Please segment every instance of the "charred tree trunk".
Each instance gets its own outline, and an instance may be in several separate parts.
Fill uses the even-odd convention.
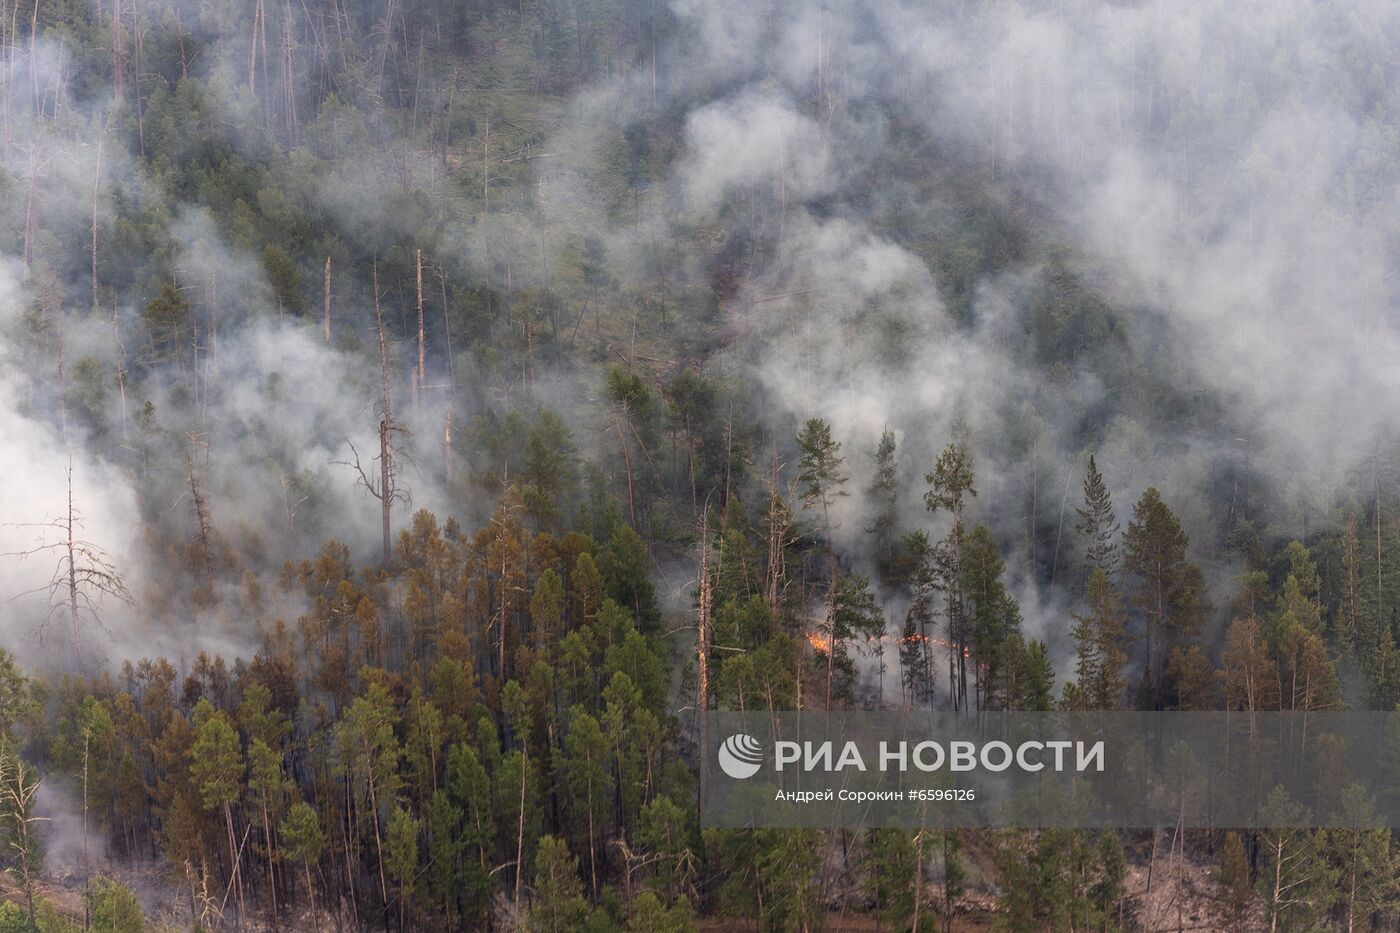
[[[426,385],[425,346],[425,330],[422,256],[421,249],[415,249],[416,280],[417,330],[417,375],[416,384],[420,394]]]
[[[376,265],[373,274],[374,303],[381,364],[382,416],[379,427],[380,459],[380,477],[379,496],[381,503],[383,561],[388,563],[391,553],[392,466],[391,461],[392,453],[391,434],[393,427],[386,339],[381,307]]]
[[[323,296],[324,308],[324,338],[326,343],[330,343],[331,339],[332,304],[331,274],[332,264],[331,257],[327,256],[325,264]]]

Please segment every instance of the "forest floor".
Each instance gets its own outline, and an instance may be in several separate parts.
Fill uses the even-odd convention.
[[[875,917],[865,914],[841,913],[827,913],[821,928],[825,933],[877,933],[881,931],[892,931],[897,928],[887,923],[882,923]],[[994,913],[978,911],[974,913],[956,913],[952,918],[952,924],[946,933],[983,933],[994,928],[996,917]],[[730,931],[758,931],[762,929],[757,921],[732,918],[706,918],[697,921],[695,927],[697,933],[726,933]]]
[[[1131,928],[1162,933],[1186,933],[1190,931],[1229,931],[1233,933],[1252,933],[1269,928],[1261,903],[1256,898],[1250,905],[1249,911],[1237,922],[1230,917],[1229,906],[1221,897],[1213,860],[1203,853],[1172,854],[1167,848],[1170,844],[1170,834],[1165,834],[1151,867],[1151,890],[1148,889],[1149,861],[1146,851],[1139,851],[1136,858],[1130,857],[1125,881],[1128,893],[1124,910],[1132,921]]]
[[[49,901],[62,916],[81,925],[85,916],[82,891],[41,879],[36,879],[34,889],[35,897],[41,897]],[[25,898],[21,880],[6,872],[0,874],[0,899],[11,901],[24,908]]]
[[[1173,933],[1228,930],[1249,933],[1268,929],[1266,919],[1258,900],[1240,924],[1231,923],[1214,876],[1214,863],[1205,853],[1171,853],[1169,836],[1161,839],[1154,859],[1145,846],[1129,848],[1123,919],[1129,929]],[[136,892],[146,913],[157,929],[188,928],[189,904],[178,900],[178,894],[162,867],[149,863],[142,865],[123,865],[112,873]],[[982,933],[993,929],[997,919],[994,891],[986,886],[979,870],[984,854],[975,848],[966,854],[975,880],[957,904],[947,933]],[[76,873],[37,878],[34,893],[52,903],[59,913],[81,925],[84,915],[82,882]],[[874,933],[891,928],[873,916],[848,910],[827,912],[821,928],[828,933]],[[728,917],[697,918],[697,933],[760,930],[757,921]],[[326,917],[311,918],[309,911],[299,910],[294,917],[283,913],[279,927],[283,932],[324,929]],[[0,873],[0,898],[24,905],[22,882],[10,873]],[[1148,890],[1149,861],[1152,875],[1150,894]],[[272,929],[255,923],[250,929]]]

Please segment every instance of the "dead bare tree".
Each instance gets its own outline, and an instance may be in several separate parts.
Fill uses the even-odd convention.
[[[41,858],[35,837],[35,824],[46,819],[34,815],[34,800],[41,782],[30,767],[23,761],[6,740],[0,748],[0,810],[4,814],[9,844],[14,853],[14,864],[9,870],[18,875],[26,901],[26,910],[32,924],[35,918],[34,895],[34,875],[40,866]]]
[[[416,271],[416,284],[418,327],[417,336],[417,367],[416,384],[420,392],[426,387],[425,345],[425,333],[422,256],[421,249],[415,249]]]
[[[387,563],[391,555],[391,513],[394,502],[410,503],[409,492],[399,486],[399,462],[408,459],[402,445],[409,435],[407,429],[395,422],[392,411],[386,337],[382,315],[376,263],[373,274],[374,303],[381,364],[381,399],[376,407],[380,416],[379,433],[378,478],[373,478],[366,472],[354,444],[347,440],[352,452],[352,461],[339,461],[353,468],[358,475],[358,483],[381,503],[383,560]]]
[[[102,154],[102,139],[100,136],[97,144],[92,195],[91,229],[91,307],[94,317],[96,317],[99,305],[98,262],[98,231],[100,187]]]
[[[197,521],[197,532],[206,585],[212,585],[212,578],[214,558],[211,543],[211,519],[207,499],[202,490],[195,472],[193,459],[188,452],[185,458],[187,477],[193,510]]]
[[[332,300],[331,283],[332,260],[328,255],[325,262],[323,295],[324,307],[324,338],[326,343],[330,343],[331,339]]]
[[[109,597],[131,606],[135,601],[108,555],[98,545],[79,537],[83,523],[81,514],[74,504],[71,463],[67,471],[67,510],[64,516],[47,522],[23,524],[16,526],[59,532],[59,540],[42,540],[32,548],[3,555],[23,559],[47,553],[58,553],[58,561],[48,582],[16,595],[11,600],[42,592],[49,594],[49,608],[40,632],[57,616],[65,614],[69,617],[75,659],[81,668],[81,632],[84,615],[106,633],[99,610],[102,602]]]
[[[709,659],[713,592],[710,563],[710,547],[708,526],[709,502],[701,516],[699,532],[699,551],[696,652],[697,662],[697,707],[698,733],[702,754],[708,754],[708,727],[707,716],[709,701]],[[702,767],[698,786],[699,806],[703,808],[706,789],[705,771]]]
[[[449,483],[453,479],[452,446],[453,413],[449,401],[444,410],[444,470],[446,479]]]

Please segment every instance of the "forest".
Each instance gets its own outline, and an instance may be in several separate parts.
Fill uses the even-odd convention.
[[[0,0],[0,799],[0,931],[285,930],[1375,931],[1400,929],[1400,843],[1359,785],[1342,793],[1352,829],[705,829],[697,806],[701,710],[1395,710],[1400,707],[1400,306],[1399,10],[1378,0],[1189,3],[734,0]]]

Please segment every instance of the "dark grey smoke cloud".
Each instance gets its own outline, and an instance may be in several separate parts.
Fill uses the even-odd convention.
[[[1205,495],[1224,462],[1245,462],[1277,481],[1269,519],[1298,525],[1395,426],[1397,172],[1395,48],[1400,11],[1381,2],[968,3],[675,0],[676,34],[653,80],[649,65],[585,87],[562,113],[541,115],[527,182],[495,190],[489,223],[474,217],[432,154],[381,143],[355,120],[308,131],[307,145],[334,160],[318,184],[316,205],[346,225],[422,237],[478,280],[520,288],[577,283],[577,256],[586,237],[602,242],[610,274],[638,289],[666,277],[703,283],[723,249],[735,253],[722,305],[730,347],[708,365],[752,382],[766,429],[784,438],[809,415],[831,419],[859,480],[884,425],[899,433],[911,514],[918,515],[922,472],[961,416],[980,449],[980,512],[1002,539],[1032,633],[1064,628],[1065,597],[1044,587],[1045,564],[1069,559],[1073,535],[1044,533],[1074,500],[1087,446],[1097,449],[1124,517],[1141,488],[1156,483],[1202,543],[1218,530]],[[215,268],[227,319],[206,423],[160,422],[167,436],[208,433],[210,498],[218,529],[241,541],[286,542],[286,478],[300,476],[320,493],[304,534],[343,537],[371,555],[377,515],[342,467],[346,438],[370,449],[377,373],[365,346],[324,346],[311,325],[279,320],[257,257],[238,254],[196,206],[179,204],[109,139],[103,149],[100,213],[106,219],[114,192],[164,204],[192,298]],[[1158,383],[1185,397],[1213,398],[1221,418],[1164,432],[1129,399],[1113,398],[1092,366],[1049,374],[1025,364],[1029,308],[1052,270],[1035,261],[1010,261],[950,302],[950,282],[896,220],[911,217],[935,238],[956,236],[968,191],[1064,250],[1089,289],[1126,313],[1125,346]],[[35,295],[11,256],[0,278],[0,380],[19,403],[4,408],[0,460],[26,476],[25,490],[0,491],[4,520],[35,521],[56,513],[69,450],[90,535],[115,555],[139,592],[146,557],[133,533],[139,503],[184,510],[182,458],[166,455],[140,487],[72,428],[65,444],[23,324]],[[18,107],[5,164],[11,192],[23,191],[33,165],[42,179],[44,235],[81,243],[107,106],[100,94],[36,125]],[[239,23],[210,9],[183,8],[181,19],[203,39],[226,133],[248,109]],[[662,179],[620,197],[599,182],[631,123],[673,126]],[[123,304],[92,319],[80,301],[65,316],[66,346],[112,373],[122,364],[108,318],[130,331],[136,308]],[[583,451],[607,457],[591,386],[545,372],[535,392],[567,397]],[[411,180],[444,204],[442,229],[403,232],[393,199]],[[431,466],[409,480],[417,504],[452,513],[455,502]],[[866,505],[854,494],[836,515],[845,544],[859,540]],[[885,175],[890,155],[926,160],[931,183]],[[419,412],[421,463],[436,463],[437,412]],[[152,400],[160,419],[172,408],[159,381],[133,387],[131,405]],[[0,585],[17,592],[34,584],[34,565],[0,566]],[[71,295],[85,295],[86,254],[60,261]],[[44,88],[56,80],[59,48],[40,42],[36,69]],[[11,231],[23,231],[24,197],[9,197],[0,216]],[[366,320],[368,295],[340,296],[337,313]],[[1102,437],[1086,444],[1081,422],[1087,411],[1104,417]],[[1,610],[24,631],[36,608],[15,602]],[[0,529],[0,551],[25,543]],[[115,398],[108,398],[109,431],[120,423]],[[118,632],[138,652],[137,627]]]

